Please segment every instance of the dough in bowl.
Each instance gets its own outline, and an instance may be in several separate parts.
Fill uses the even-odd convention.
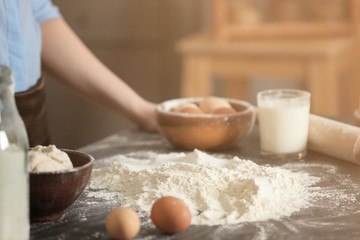
[[[58,149],[55,145],[43,146],[38,145],[29,151],[29,172],[42,172],[59,171],[73,168],[72,162],[69,157],[65,152]]]

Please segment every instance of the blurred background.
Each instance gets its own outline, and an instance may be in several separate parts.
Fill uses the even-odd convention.
[[[184,87],[186,72],[184,58],[202,55],[213,60],[215,49],[212,44],[219,47],[216,54],[223,56],[222,49],[232,54],[231,60],[235,61],[246,54],[251,56],[251,63],[256,64],[268,60],[272,64],[276,61],[270,59],[269,52],[277,44],[285,48],[289,56],[294,52],[291,47],[302,43],[293,44],[291,39],[303,39],[306,43],[308,54],[301,53],[301,60],[310,60],[316,53],[318,58],[309,65],[303,64],[302,69],[310,71],[312,75],[322,76],[324,89],[328,88],[338,95],[328,99],[330,104],[338,104],[336,111],[326,107],[323,112],[319,104],[318,112],[324,115],[335,115],[351,116],[359,103],[360,89],[357,72],[358,54],[356,49],[360,50],[357,37],[357,11],[353,11],[353,7],[358,7],[357,0],[200,0],[153,0],[149,1],[135,0],[85,0],[69,1],[53,0],[68,23],[78,35],[100,60],[145,98],[156,103],[175,98],[199,95],[204,91],[190,84],[190,94]],[[78,97],[51,79],[47,78],[46,90],[47,94],[49,122],[53,143],[62,148],[75,149],[98,140],[126,128],[135,128],[133,124],[124,118]],[[297,77],[293,74],[266,74],[265,67],[261,65],[259,74],[247,72],[246,80],[242,75],[238,97],[236,88],[232,90],[231,96],[248,101],[256,106],[256,93],[261,90],[272,88],[299,88],[308,90],[315,85],[306,79],[307,73]],[[319,70],[311,65],[335,55],[339,52],[340,58],[331,62],[331,69],[324,67],[325,71],[344,69],[331,84],[327,84],[326,74],[318,74]],[[211,75],[212,87],[210,94],[227,97],[225,73]],[[208,48],[203,48],[204,44],[191,40],[193,34],[206,36]],[[313,45],[307,38],[312,37],[322,38]],[[271,57],[278,57],[278,46]],[[267,55],[262,56],[259,49],[264,49]],[[300,54],[299,48],[295,47],[296,56]],[[337,39],[328,43],[327,39]],[[258,69],[249,65],[248,69]],[[281,50],[282,58],[285,51]],[[286,44],[280,43],[287,40]],[[234,45],[238,46],[231,50]]]

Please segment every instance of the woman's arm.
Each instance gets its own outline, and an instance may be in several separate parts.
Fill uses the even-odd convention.
[[[43,70],[48,74],[63,83],[83,96],[97,103],[123,115],[131,120],[144,130],[156,130],[155,115],[155,105],[145,100],[140,96],[122,80],[99,61],[75,34],[63,19],[58,18],[45,21],[41,24],[42,34],[42,60]]]

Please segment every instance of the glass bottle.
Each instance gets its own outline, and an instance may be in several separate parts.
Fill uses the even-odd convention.
[[[28,139],[24,124],[20,117],[15,103],[14,94],[14,80],[11,69],[5,66],[0,66],[0,240],[15,240],[29,239],[30,234],[29,213],[29,190],[28,157]]]

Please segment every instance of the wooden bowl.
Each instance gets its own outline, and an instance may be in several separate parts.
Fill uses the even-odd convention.
[[[235,113],[227,114],[193,114],[170,111],[180,104],[188,102],[199,103],[203,98],[183,98],[170,100],[157,105],[156,112],[157,121],[160,133],[174,146],[182,149],[191,150],[195,149],[210,150],[220,149],[230,147],[247,136],[253,128],[256,116],[256,108],[247,102],[233,99],[226,99],[236,111]]]
[[[49,221],[61,218],[67,208],[75,202],[84,190],[90,178],[94,162],[94,158],[87,154],[71,150],[61,149],[61,150],[66,152],[69,156],[75,168],[66,170],[50,172],[40,172],[38,173],[30,172],[30,216],[31,222],[38,222]]]

